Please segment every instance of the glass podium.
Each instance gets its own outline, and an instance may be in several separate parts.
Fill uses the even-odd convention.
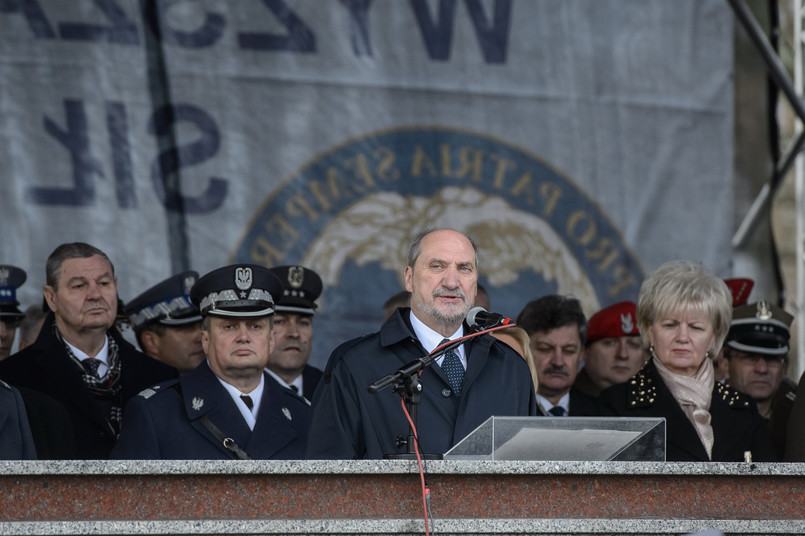
[[[666,461],[665,418],[585,417],[500,417],[492,416],[444,454],[444,459],[481,460],[598,461]]]

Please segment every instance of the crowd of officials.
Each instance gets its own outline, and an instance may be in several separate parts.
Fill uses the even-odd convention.
[[[317,301],[323,290],[322,279],[309,267],[233,264],[203,275],[190,271],[173,275],[124,304],[119,299],[113,262],[103,251],[83,242],[60,244],[47,259],[43,302],[21,312],[16,295],[27,274],[16,266],[0,265],[0,459],[343,459],[406,456],[416,449],[427,455],[443,454],[491,416],[596,417],[663,417],[666,424],[666,459],[670,461],[805,461],[805,401],[796,399],[797,385],[787,377],[792,316],[766,300],[748,303],[752,280],[718,278],[697,262],[669,261],[643,280],[637,301],[609,304],[588,318],[573,296],[543,295],[526,303],[513,326],[496,326],[497,316],[473,314],[477,305],[489,309],[490,296],[478,282],[479,251],[469,236],[452,229],[429,229],[414,237],[403,273],[406,288],[386,301],[378,331],[340,344],[333,350],[323,371],[309,365]],[[134,331],[137,347],[121,335],[122,322]]]

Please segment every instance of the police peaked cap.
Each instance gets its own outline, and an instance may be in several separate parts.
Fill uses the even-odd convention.
[[[234,264],[214,270],[200,278],[190,291],[190,299],[200,310],[202,316],[229,317],[254,317],[274,315],[274,297],[282,295],[282,285],[279,279],[265,267],[251,264]]]
[[[27,278],[27,274],[23,269],[10,265],[0,265],[0,319],[13,321],[22,320],[25,316],[23,312],[19,309],[19,303],[16,298],[16,290],[24,283]]]
[[[624,301],[609,306],[599,311],[590,317],[588,324],[587,346],[597,340],[607,338],[614,338],[624,336],[639,335],[639,332],[636,319],[636,304],[629,301]]]
[[[741,306],[734,308],[731,326],[726,339],[726,343],[729,347],[749,353],[757,353],[772,356],[783,356],[787,354],[790,337],[790,327],[793,320],[793,316],[776,306],[766,301],[761,301]]]
[[[318,274],[312,270],[301,266],[278,266],[269,270],[278,277],[283,287],[282,293],[276,300],[275,308],[277,312],[285,312],[305,314],[314,314],[317,307],[315,300],[321,295],[323,288],[322,280]]]
[[[201,321],[201,316],[199,310],[192,302],[189,296],[190,290],[198,280],[199,274],[194,271],[187,271],[175,275],[150,288],[126,304],[124,310],[132,327],[136,331],[150,324],[159,324],[169,326],[183,325]]]

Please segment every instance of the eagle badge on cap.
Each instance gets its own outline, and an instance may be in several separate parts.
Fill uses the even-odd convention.
[[[287,280],[292,288],[299,288],[302,286],[304,279],[304,268],[300,266],[294,266],[289,268]]]
[[[235,278],[235,283],[238,289],[247,290],[251,287],[253,282],[253,278],[252,269],[248,267],[240,267],[236,269]]]
[[[755,316],[759,319],[766,321],[772,319],[772,313],[766,301],[759,301],[757,304],[757,312]]]
[[[204,404],[204,400],[202,398],[198,397],[194,397],[192,401],[192,408],[197,411],[201,409]]]
[[[185,294],[189,294],[191,289],[195,283],[197,279],[197,278],[192,275],[187,275],[189,276],[185,277],[183,283]]]
[[[634,325],[632,317],[630,313],[624,313],[626,314],[621,314],[620,318],[621,322],[621,328],[624,333],[631,333],[634,328]]]

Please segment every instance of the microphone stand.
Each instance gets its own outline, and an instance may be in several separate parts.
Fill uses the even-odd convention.
[[[393,453],[384,454],[384,459],[416,459],[417,439],[415,433],[415,426],[417,422],[417,407],[421,402],[422,385],[419,379],[420,372],[435,362],[437,358],[449,351],[455,349],[468,340],[487,333],[515,325],[514,323],[503,325],[495,325],[488,327],[473,327],[468,334],[437,347],[430,353],[414,360],[393,372],[371,383],[367,388],[370,394],[375,394],[393,384],[393,392],[397,392],[403,399],[411,420],[407,439],[397,438],[397,446],[406,445],[406,453],[401,454]],[[442,454],[430,454],[422,453],[422,457],[426,459],[443,459]]]

